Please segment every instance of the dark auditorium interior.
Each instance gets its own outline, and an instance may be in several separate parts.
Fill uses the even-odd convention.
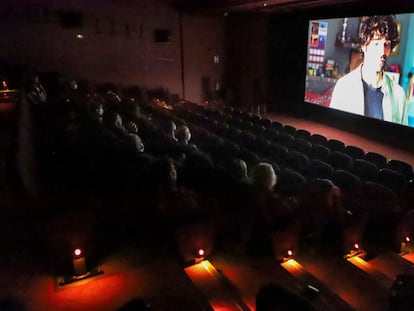
[[[303,311],[414,311],[414,41],[414,13],[414,2],[401,0],[190,0],[2,0],[0,8],[0,311],[178,311]],[[361,52],[355,37],[367,16],[397,14],[399,45],[386,62],[407,92],[408,126],[328,108],[335,82],[352,69]],[[317,47],[309,49],[311,38]]]

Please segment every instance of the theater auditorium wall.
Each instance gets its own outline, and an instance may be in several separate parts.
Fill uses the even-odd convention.
[[[0,36],[0,62],[11,64],[30,64],[37,70],[64,72],[74,76],[85,78],[94,82],[114,82],[125,86],[136,85],[151,88],[162,86],[188,100],[198,102],[203,101],[201,78],[208,77],[212,82],[220,81],[222,75],[223,45],[223,19],[219,17],[203,17],[182,14],[181,21],[179,13],[160,0],[144,0],[140,1],[122,0],[59,1],[45,0],[29,0],[15,1],[11,0],[0,8],[2,36]],[[180,37],[180,21],[184,29]],[[214,56],[220,56],[218,62]],[[182,55],[184,60],[181,64]]]

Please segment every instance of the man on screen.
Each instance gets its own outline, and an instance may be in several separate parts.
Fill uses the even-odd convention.
[[[341,110],[378,119],[401,124],[407,124],[406,105],[406,100],[405,93],[401,86],[390,78],[384,70],[385,65],[391,51],[399,42],[397,27],[394,15],[386,15],[384,16],[374,16],[366,17],[361,23],[359,38],[361,45],[361,49],[364,54],[364,59],[362,64],[345,76],[338,80],[333,92],[330,107]]]

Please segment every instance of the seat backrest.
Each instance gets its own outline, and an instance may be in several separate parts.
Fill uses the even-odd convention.
[[[376,165],[368,161],[361,159],[356,159],[355,161],[354,159],[354,164],[352,172],[359,177],[362,181],[366,181],[377,182],[378,180],[378,172],[379,174],[378,168]]]
[[[289,153],[288,149],[284,146],[278,143],[272,143],[271,142],[270,151],[272,155],[272,159],[273,157],[280,165],[284,165],[286,162],[288,153]]]
[[[337,151],[344,152],[345,150],[345,143],[336,139],[329,139],[327,143],[327,145],[331,150],[332,151]]]
[[[290,125],[286,125],[283,127],[283,131],[291,135],[295,135],[296,131],[297,131],[295,127]]]
[[[411,165],[405,162],[404,161],[391,159],[388,163],[387,168],[391,169],[400,173],[407,177],[408,179],[412,179],[414,177],[413,173],[413,169]]]
[[[331,155],[329,162],[334,168],[339,169],[343,169],[348,170],[352,169],[353,164],[353,160],[352,157],[342,152],[338,151],[334,151]]]
[[[314,144],[327,145],[328,139],[324,136],[320,134],[313,134],[311,137],[311,142]]]
[[[263,118],[260,120],[260,124],[264,126],[268,126],[273,122],[269,119],[267,118]]]
[[[309,157],[314,159],[318,159],[327,162],[329,161],[331,156],[331,152],[329,148],[325,146],[318,144],[313,144],[310,151],[309,152]]]
[[[279,131],[282,131],[283,129],[283,124],[277,121],[272,121],[270,125],[270,127],[275,129]]]
[[[282,169],[278,177],[278,181],[276,187],[276,191],[286,196],[296,196],[302,193],[306,186],[306,180],[304,176],[297,171],[289,168]]]
[[[354,160],[357,159],[363,159],[365,155],[365,153],[363,149],[359,147],[351,145],[347,145],[345,149],[345,153],[351,156]]]
[[[278,142],[283,145],[287,147],[287,148],[291,148],[294,146],[295,140],[294,136],[285,132],[281,132],[278,139]]]
[[[302,129],[298,129],[295,134],[296,139],[297,138],[301,138],[306,140],[310,140],[311,138],[311,133],[309,131]]]
[[[317,159],[313,159],[310,163],[307,176],[309,178],[310,178],[331,179],[333,175],[334,171],[333,167],[329,164],[323,161]]]
[[[291,148],[305,154],[308,154],[310,151],[312,147],[312,145],[309,141],[299,137],[296,137],[294,146]]]
[[[407,187],[408,182],[405,176],[399,172],[388,168],[384,168],[379,170],[379,182],[383,185],[395,191],[399,192],[404,191]]]
[[[288,167],[289,167],[299,172],[304,173],[306,172],[310,164],[310,159],[304,154],[298,151],[290,151],[287,155],[286,163]]]
[[[346,170],[339,169],[335,171],[333,175],[332,180],[338,187],[346,189],[353,188],[361,187],[362,183],[359,177]]]
[[[279,138],[279,131],[273,128],[270,127],[269,126],[263,134],[265,138],[266,137],[269,140],[273,142],[277,142]]]
[[[383,168],[387,166],[387,159],[384,155],[374,152],[367,152],[365,155],[364,159],[373,163],[379,168]]]

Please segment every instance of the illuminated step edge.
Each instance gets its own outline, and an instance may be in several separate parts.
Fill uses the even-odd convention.
[[[202,262],[189,266],[184,269],[186,273],[193,283],[207,298],[213,310],[217,311],[221,310],[232,311],[252,311],[241,299],[240,296],[236,293],[236,289],[232,285],[230,281],[226,278],[207,260],[203,260]]]
[[[393,280],[384,274],[373,267],[370,263],[366,261],[362,258],[358,256],[354,256],[347,259],[348,261],[362,271],[368,274],[376,280],[376,281],[387,289],[391,287]]]
[[[290,259],[280,264],[287,271],[298,279],[306,284],[306,288],[312,290],[317,291],[319,302],[324,305],[328,308],[333,309],[337,311],[355,311],[355,309],[350,305],[341,297],[335,293],[313,275],[309,272],[298,262],[294,259]],[[315,303],[319,303],[316,300]]]
[[[414,253],[405,253],[407,254],[402,254],[401,257],[407,261],[413,264],[414,264]]]
[[[68,276],[58,277],[56,280],[57,285],[62,286],[71,285],[69,284],[80,283],[77,285],[80,285],[84,283],[80,281],[83,281],[88,280],[94,277],[104,274],[104,271],[103,271],[98,268],[87,272],[85,274],[78,276]]]

